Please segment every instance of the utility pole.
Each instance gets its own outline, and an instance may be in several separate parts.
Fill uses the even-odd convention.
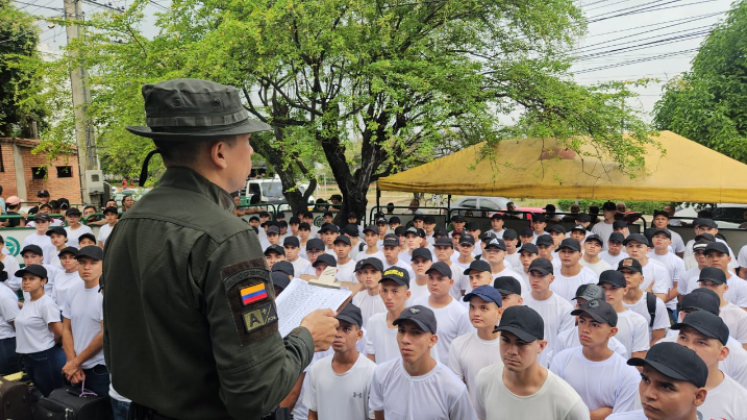
[[[87,104],[91,101],[87,81],[87,75],[82,65],[78,65],[72,69],[71,76],[72,97],[76,122],[76,139],[80,182],[81,188],[82,201],[88,203],[95,201],[97,196],[92,197],[89,193],[86,176],[87,170],[98,169],[96,146],[91,124],[86,113]],[[64,0],[64,10],[66,20],[80,20],[84,19],[80,0]],[[68,46],[77,39],[84,37],[83,30],[80,26],[67,24],[66,29]]]

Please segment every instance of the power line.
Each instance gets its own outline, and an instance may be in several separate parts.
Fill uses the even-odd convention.
[[[682,0],[671,0],[666,3],[659,4],[650,6],[640,9],[633,10],[615,15],[609,16],[603,16],[599,15],[587,20],[587,23],[595,23],[615,18],[633,15],[642,13],[657,12],[671,9],[691,6],[704,3],[709,3],[720,0],[704,0],[691,3],[677,5],[666,7],[660,7],[663,6],[681,1]]]
[[[693,19],[698,18],[708,18],[727,13],[727,12],[731,10],[726,10],[718,12],[710,13],[700,15],[692,16],[660,22],[652,24],[644,25],[618,30],[600,33],[588,35],[587,38],[592,38],[611,34],[623,32],[628,32],[633,30],[656,26],[664,25],[670,23]]]
[[[626,49],[642,45],[649,45],[670,40],[679,39],[689,39],[693,37],[698,37],[702,35],[710,34],[712,26],[708,25],[699,27],[686,29],[632,40],[612,45],[604,46],[598,46],[594,48],[584,48],[582,52],[586,54],[586,56],[592,56],[596,54],[604,54],[619,51],[625,51]],[[614,48],[597,53],[591,52],[594,51],[604,50],[606,48]],[[640,44],[641,41],[646,41],[648,40],[656,40],[646,43]],[[626,47],[624,46],[632,43],[640,43],[635,45]]]
[[[694,48],[690,49],[684,50],[663,54],[657,56],[645,58],[634,60],[630,60],[618,63],[586,69],[580,70],[572,73],[575,74],[581,74],[625,66],[635,64],[651,61],[669,58],[698,51],[700,48]]]

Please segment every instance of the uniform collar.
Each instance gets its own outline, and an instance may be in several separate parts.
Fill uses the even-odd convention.
[[[186,190],[205,196],[216,203],[223,209],[231,211],[234,207],[233,199],[230,194],[198,173],[189,168],[181,167],[173,167],[167,169],[158,182],[158,187],[167,187]]]

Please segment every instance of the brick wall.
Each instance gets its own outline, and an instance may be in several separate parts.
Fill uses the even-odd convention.
[[[2,171],[0,171],[0,184],[3,188],[2,197],[8,197],[18,195],[15,174],[15,165],[13,155],[13,145],[12,144],[0,144],[0,153],[2,160]]]
[[[42,189],[49,190],[52,199],[64,197],[68,199],[71,203],[81,203],[81,197],[79,173],[78,160],[76,155],[65,155],[57,157],[48,167],[47,157],[43,154],[32,154],[30,148],[22,147],[22,156],[24,164],[24,170],[28,197],[21,197],[31,201],[36,200],[36,192]],[[35,167],[46,167],[48,172],[46,179],[33,179],[32,172]],[[69,167],[71,172],[72,177],[59,177],[57,167]],[[3,157],[5,163],[5,154]]]

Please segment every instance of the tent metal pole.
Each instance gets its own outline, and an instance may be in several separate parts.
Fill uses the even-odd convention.
[[[449,193],[447,200],[447,213],[450,212],[450,207],[452,195],[450,194]]]
[[[381,193],[378,185],[378,181],[377,179],[376,186],[376,201],[377,209],[380,209],[380,201]]]

